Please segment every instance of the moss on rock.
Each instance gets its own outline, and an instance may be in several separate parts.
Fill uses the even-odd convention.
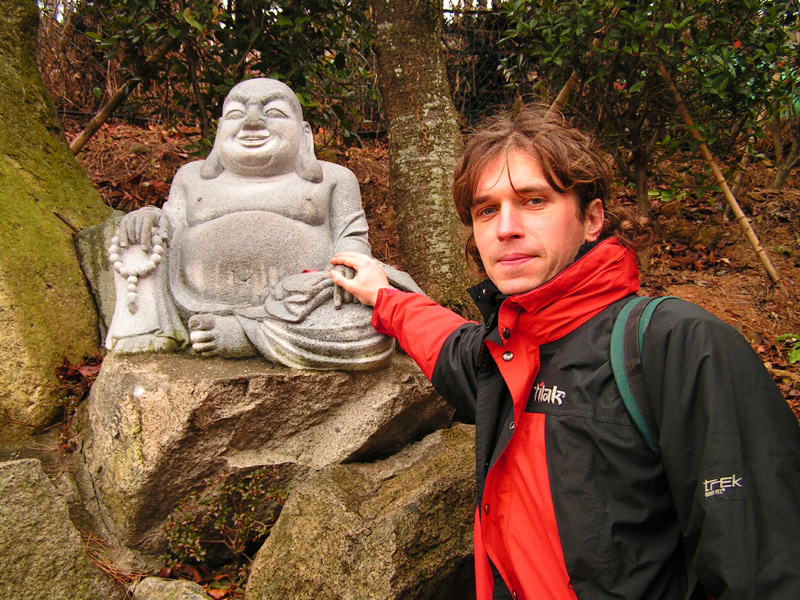
[[[12,420],[1,423],[0,430],[8,436],[29,429],[12,426],[17,421],[40,427],[52,420],[57,408],[55,368],[67,357],[74,364],[98,351],[97,316],[84,276],[80,269],[73,241],[74,231],[105,220],[112,212],[103,202],[69,149],[54,106],[40,78],[34,58],[38,23],[38,7],[33,0],[22,2],[0,0],[0,183],[0,325],[0,407]]]

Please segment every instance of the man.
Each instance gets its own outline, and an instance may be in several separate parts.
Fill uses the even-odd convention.
[[[392,290],[374,260],[347,252],[331,259],[358,271],[351,281],[332,271],[333,281],[374,309],[373,326],[397,339],[445,398],[476,423],[477,506],[475,528],[477,599],[581,599],[800,598],[800,427],[755,353],[736,331],[697,306],[675,299],[660,304],[642,340],[644,378],[659,427],[660,457],[648,447],[622,403],[609,362],[610,335],[615,318],[639,287],[635,255],[611,233],[604,214],[610,179],[609,168],[585,137],[558,119],[524,109],[515,114],[499,116],[472,136],[454,174],[454,202],[463,221],[473,229],[466,250],[489,280],[470,290],[486,321],[483,325],[467,322],[423,296]]]

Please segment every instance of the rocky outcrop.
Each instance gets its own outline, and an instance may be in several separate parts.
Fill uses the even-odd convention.
[[[142,580],[132,587],[132,594],[133,600],[208,600],[209,596],[205,592],[202,586],[193,582],[182,580],[169,580],[153,577],[149,577]]]
[[[311,477],[293,492],[270,536],[255,558],[248,583],[246,596],[248,600],[298,600],[328,598],[347,600],[390,600],[411,599],[462,600],[474,598],[471,516],[474,510],[474,428],[459,423],[449,429],[437,431],[389,459],[369,464],[332,465]]]
[[[309,473],[334,464],[383,458],[450,422],[453,412],[435,393],[426,379],[407,356],[397,354],[387,368],[365,373],[303,371],[274,366],[257,359],[243,360],[203,359],[185,355],[111,355],[107,358],[90,396],[84,450],[88,470],[110,527],[123,545],[156,555],[166,547],[162,526],[181,499],[204,486],[205,479],[225,471],[245,474],[260,466],[275,469],[277,485],[290,489]]]
[[[3,598],[33,600],[111,600],[124,598],[124,591],[99,569],[93,565],[86,552],[80,534],[70,521],[66,502],[58,496],[46,476],[38,460],[28,459],[0,463],[0,586]]]
[[[77,365],[85,356],[95,356],[98,347],[97,318],[73,244],[73,231],[104,220],[112,212],[104,204],[70,151],[53,104],[40,79],[35,59],[38,21],[37,3],[32,0],[18,1],[0,0],[0,360],[0,413],[11,417],[0,421],[0,440],[27,434],[31,429],[19,423],[41,426],[51,421],[57,409],[55,369],[67,358]]]

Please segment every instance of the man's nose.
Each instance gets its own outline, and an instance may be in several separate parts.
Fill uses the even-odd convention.
[[[498,229],[497,233],[499,238],[503,239],[521,237],[524,233],[522,225],[522,221],[520,211],[513,203],[500,205],[498,219]]]
[[[247,110],[243,124],[243,127],[248,128],[259,129],[266,126],[266,120],[259,105],[255,104],[252,104],[247,107]]]

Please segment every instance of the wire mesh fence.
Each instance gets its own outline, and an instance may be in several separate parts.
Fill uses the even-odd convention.
[[[60,112],[79,120],[90,118],[125,81],[127,75],[119,69],[117,60],[108,57],[103,49],[85,33],[102,18],[101,12],[77,11],[75,2],[45,2],[40,4],[41,12],[37,58],[43,78]],[[508,26],[507,18],[501,11],[477,0],[465,0],[442,10],[442,43],[453,100],[466,126],[474,125],[485,114],[495,107],[513,102],[515,91],[504,80],[501,61],[506,55],[500,43]],[[134,122],[179,120],[184,124],[188,116],[186,108],[177,103],[176,88],[180,82],[163,80],[143,81],[114,117]],[[376,114],[374,97],[359,100],[358,93],[370,94],[373,90],[355,90],[348,100],[368,108],[364,118],[380,128],[383,122],[380,113]]]
[[[451,8],[443,10],[443,42],[452,96],[456,107],[463,117],[466,125],[475,125],[480,118],[497,106],[509,104],[514,101],[514,89],[506,84],[501,61],[508,53],[502,49],[501,41],[508,26],[506,15],[496,8],[464,6],[457,8]]]

